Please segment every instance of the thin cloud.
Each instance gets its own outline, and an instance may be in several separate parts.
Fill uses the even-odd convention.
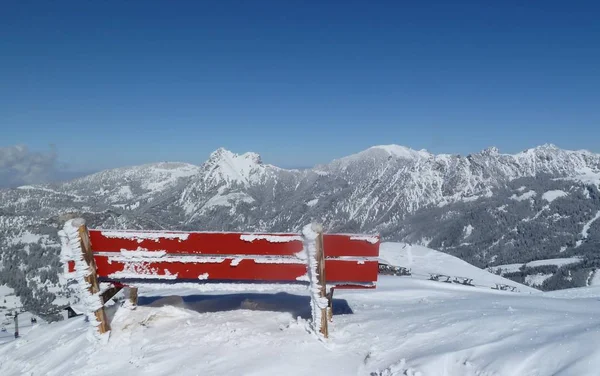
[[[57,176],[57,154],[55,148],[51,147],[50,152],[36,152],[30,151],[28,147],[24,145],[13,145],[15,146],[0,147],[0,188],[13,187],[26,184],[37,184],[51,181]]]

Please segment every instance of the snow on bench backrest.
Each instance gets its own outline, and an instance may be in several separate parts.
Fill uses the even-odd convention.
[[[306,254],[303,248],[303,237],[299,234],[272,234],[205,232],[176,232],[89,230],[90,239],[96,265],[98,278],[102,281],[126,283],[140,281],[219,283],[308,283]],[[337,234],[324,234],[323,243],[327,284],[341,287],[374,287],[378,273],[379,236]]]

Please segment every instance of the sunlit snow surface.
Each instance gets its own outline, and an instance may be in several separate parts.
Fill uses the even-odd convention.
[[[121,306],[111,316],[113,330],[108,344],[90,341],[87,323],[80,317],[59,323],[39,325],[22,338],[0,346],[0,374],[4,376],[19,375],[352,375],[597,375],[600,368],[600,287],[550,293],[533,292],[515,293],[436,282],[407,277],[381,276],[377,289],[336,291],[334,305],[338,311],[330,328],[330,339],[323,343],[315,337],[304,317],[309,317],[308,297],[299,292],[292,294],[267,294],[250,291],[229,295],[209,294],[194,289],[172,287],[168,290],[142,290],[140,300],[143,305],[133,310]],[[454,261],[421,248],[411,248],[410,259],[404,246],[387,243],[384,257],[393,258],[395,252],[405,255],[403,260],[411,260],[411,268],[426,271],[428,267],[452,269]],[[486,275],[465,263],[452,273],[486,280]],[[164,296],[179,294],[185,297],[149,297],[160,293]]]

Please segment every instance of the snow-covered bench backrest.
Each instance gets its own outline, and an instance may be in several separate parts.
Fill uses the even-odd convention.
[[[327,320],[331,318],[333,288],[364,288],[375,287],[378,275],[379,237],[369,235],[323,234],[322,227],[314,224],[305,226],[301,234],[274,234],[254,233],[88,230],[83,219],[74,219],[67,222],[60,234],[62,246],[61,257],[66,266],[66,278],[75,280],[79,289],[80,300],[84,303],[86,316],[102,335],[111,329],[103,307],[104,303],[124,286],[133,287],[133,296],[137,297],[137,287],[141,284],[188,282],[207,284],[209,289],[222,290],[241,289],[241,284],[269,284],[270,288],[283,289],[283,285],[307,285],[311,295],[313,322],[322,334],[327,337]],[[101,292],[99,282],[111,282],[113,287]]]
[[[116,282],[133,285],[137,282],[255,283],[273,283],[300,284],[309,282],[307,271],[307,257],[305,249],[305,240],[302,234],[280,234],[213,232],[120,231],[90,229],[89,233],[98,279],[107,282]],[[378,276],[379,237],[373,236],[338,234],[323,234],[323,243],[327,284],[339,287],[374,287]],[[70,263],[70,271],[74,271],[74,264]]]

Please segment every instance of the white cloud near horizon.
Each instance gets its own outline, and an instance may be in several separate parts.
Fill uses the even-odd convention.
[[[54,180],[58,173],[58,167],[57,152],[53,146],[48,152],[38,152],[32,151],[25,145],[11,145],[13,146],[0,147],[0,188],[13,187],[26,184],[35,184],[48,182]]]

